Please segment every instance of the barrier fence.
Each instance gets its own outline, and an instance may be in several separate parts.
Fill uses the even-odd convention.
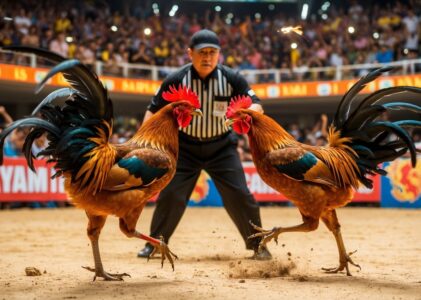
[[[63,178],[51,179],[50,177],[54,172],[51,165],[42,160],[35,161],[35,167],[38,173],[34,173],[28,168],[24,158],[5,158],[4,164],[0,168],[0,202],[7,202],[20,201],[25,202],[36,201],[40,202],[47,201],[66,201],[67,199],[63,186]],[[384,166],[389,173],[386,177],[377,176],[373,177],[374,185],[373,190],[362,187],[357,191],[353,200],[354,203],[376,203],[384,207],[396,207],[421,208],[421,161],[417,164],[416,168],[412,168],[409,159],[398,159]],[[286,198],[265,184],[261,179],[252,163],[243,163],[248,187],[258,202],[287,202]],[[192,194],[189,204],[191,206],[222,206],[222,201],[211,178],[203,171]]]
[[[349,80],[323,81],[306,81],[274,83],[260,83],[251,85],[257,96],[264,100],[270,99],[285,98],[319,97],[336,96],[340,96],[346,93],[349,89],[358,79],[351,79]],[[123,93],[145,95],[153,95],[159,87],[162,82],[157,80],[141,79],[124,78],[105,76],[100,76],[100,79],[109,91]],[[40,83],[50,69],[20,66],[5,64],[0,64],[0,80],[3,80],[33,84]],[[377,80],[368,84],[360,93],[371,93],[382,88],[386,88],[400,85],[407,86],[421,86],[421,74],[410,74],[406,75],[383,76]],[[49,84],[57,86],[69,86],[61,73],[49,80]]]
[[[368,73],[369,70],[387,65],[395,67],[394,72],[403,75],[419,73],[421,70],[421,58],[416,59],[404,59],[387,63],[371,63],[318,67],[309,67],[305,65],[289,68],[251,69],[243,69],[239,72],[244,75],[250,83],[260,83],[269,82],[278,84],[290,81],[304,81],[318,78],[326,80],[340,80],[348,78],[360,77]],[[101,61],[97,61],[88,67],[92,69],[100,76],[114,76],[128,78],[142,78],[147,80],[158,81],[177,69],[177,67],[161,66],[121,62],[112,67],[112,72],[107,68],[107,64]],[[15,53],[6,50],[0,49],[0,63],[15,64],[35,68],[44,66],[46,61],[34,54]]]

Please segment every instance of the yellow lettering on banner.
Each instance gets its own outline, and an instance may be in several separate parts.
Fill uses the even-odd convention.
[[[258,97],[261,98],[267,98],[266,91],[266,89],[265,88],[261,88],[253,87],[253,89]]]
[[[415,77],[417,76],[412,77],[408,77],[404,76],[406,77],[399,77],[395,80],[397,80],[397,86],[413,86],[420,87],[421,85],[421,77]]]
[[[375,82],[371,82],[365,87],[367,88],[364,88],[363,92],[370,93],[376,91],[377,87],[376,88],[376,84]]]
[[[122,80],[122,83],[121,87],[123,92],[137,93],[144,94],[154,94],[155,90],[159,85],[160,84],[150,83],[152,82],[137,80],[139,81],[127,80]]]
[[[286,85],[282,86],[282,95],[285,96],[305,96],[308,94],[307,89],[307,85],[299,84],[293,84],[289,85]]]
[[[401,77],[397,78],[397,85],[399,86],[403,85],[401,86],[408,86],[413,85],[411,78],[407,77]]]
[[[122,91],[125,92],[135,92],[135,89],[133,81],[123,80],[122,83]]]
[[[136,81],[136,91],[139,93],[150,94],[154,94],[155,92],[155,91],[158,87],[153,84],[154,83],[143,81]]]
[[[413,84],[414,82],[413,86],[417,87],[421,87],[421,77],[413,77],[413,81],[414,79]]]
[[[23,81],[27,81],[28,79],[28,75],[26,70],[22,68],[18,68],[18,67],[14,69],[14,76],[15,80]]]
[[[339,87],[337,83],[333,83],[331,84],[332,94],[335,95],[339,94]]]

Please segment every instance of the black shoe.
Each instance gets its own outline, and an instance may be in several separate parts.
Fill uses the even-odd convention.
[[[143,258],[149,258],[151,254],[154,250],[155,247],[152,245],[148,243],[146,243],[144,248],[139,251],[137,256]]]
[[[265,247],[259,247],[255,250],[253,255],[251,258],[255,260],[268,260],[272,259],[272,256],[268,249],[264,246]]]

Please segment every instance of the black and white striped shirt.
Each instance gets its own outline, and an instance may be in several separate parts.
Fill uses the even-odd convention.
[[[181,84],[193,90],[198,96],[201,106],[203,117],[194,116],[192,122],[188,127],[181,129],[183,132],[192,137],[200,140],[204,140],[217,137],[229,131],[225,124],[225,113],[230,101],[231,97],[239,95],[249,95],[254,103],[260,103],[259,99],[252,90],[243,76],[229,67],[218,64],[214,71],[210,74],[205,79],[201,79],[196,71],[191,64],[187,64],[167,77],[164,81],[148,107],[148,110],[154,113],[167,104],[169,103],[162,98],[162,93],[169,90],[169,86],[174,85],[177,87]]]

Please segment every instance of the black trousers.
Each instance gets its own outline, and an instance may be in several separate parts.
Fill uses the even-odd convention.
[[[166,188],[162,190],[158,198],[151,225],[151,236],[157,238],[162,235],[167,244],[181,219],[201,171],[205,170],[213,180],[217,189],[221,195],[224,206],[230,217],[234,222],[246,244],[246,249],[257,249],[260,239],[246,239],[255,232],[248,222],[252,221],[256,225],[261,226],[260,212],[259,207],[247,186],[244,173],[236,147],[236,140],[232,134],[227,135],[219,140],[208,142],[199,142],[188,140],[180,132],[179,157],[175,176]]]

